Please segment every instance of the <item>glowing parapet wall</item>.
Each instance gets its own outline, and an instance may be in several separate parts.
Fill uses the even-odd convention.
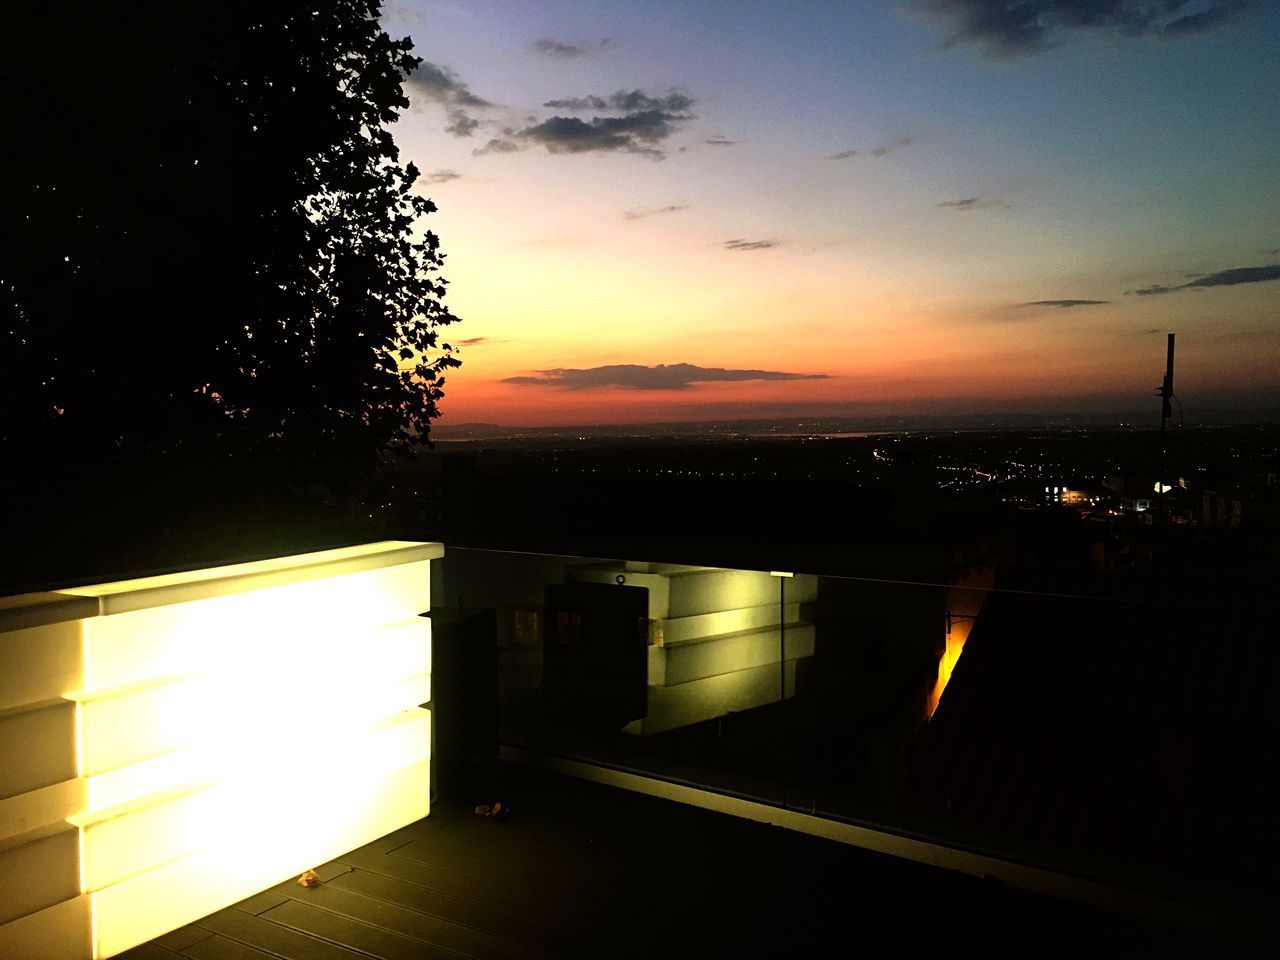
[[[430,663],[429,561],[444,554],[440,544],[385,542],[272,560],[0,599],[0,956],[6,960],[107,958],[190,922],[428,815],[430,733]]]
[[[624,728],[624,732],[649,735],[773,703],[794,694],[796,662],[814,653],[814,627],[802,617],[802,604],[816,599],[817,577],[801,575],[782,579],[766,572],[631,562],[581,565],[567,569],[567,580],[583,582],[623,583],[648,588],[651,641],[648,664],[648,715]]]

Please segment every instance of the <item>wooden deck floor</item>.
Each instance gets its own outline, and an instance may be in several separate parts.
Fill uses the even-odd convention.
[[[846,954],[867,946],[886,945],[916,951],[972,946],[1026,950],[1044,946],[1141,950],[1146,955],[1162,948],[1212,946],[1198,936],[1030,894],[693,808],[535,771],[504,769],[505,791],[515,813],[501,822],[475,816],[467,804],[439,804],[430,817],[317,868],[323,882],[310,890],[290,881],[122,955],[130,960],[325,960],[455,958],[730,956],[777,950],[781,955]]]

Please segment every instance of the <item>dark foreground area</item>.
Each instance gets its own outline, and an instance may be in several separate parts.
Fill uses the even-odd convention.
[[[288,882],[123,955],[132,960],[236,960],[473,957],[756,955],[768,949],[784,955],[837,951],[843,955],[878,944],[913,950],[1139,950],[1146,956],[1168,949],[1239,953],[1247,945],[1108,913],[694,808],[524,768],[505,767],[502,773],[513,814],[502,821],[477,817],[466,803],[439,803],[430,817],[318,868],[322,883],[310,889]]]

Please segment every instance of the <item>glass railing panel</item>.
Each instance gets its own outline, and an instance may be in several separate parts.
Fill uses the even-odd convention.
[[[457,549],[450,551],[444,578],[445,602],[496,610],[500,714],[504,744],[622,768],[772,803],[782,803],[781,780],[785,763],[784,704],[794,693],[799,662],[812,655],[813,631],[801,618],[801,606],[816,589],[816,577],[788,579],[802,591],[784,601],[780,578],[769,572],[648,562]]]
[[[432,606],[493,609],[503,743],[537,752],[600,764],[1107,882],[1261,912],[1276,898],[1273,864],[1280,844],[1268,788],[1277,728],[1267,695],[1277,663],[1261,598],[1251,591],[1158,597],[1131,586],[1104,597],[1026,589],[1013,568],[990,560],[928,582],[905,582],[617,560],[453,549],[445,557],[444,594]]]
[[[1257,607],[1188,596],[1179,601],[1056,595],[1002,587],[994,570],[931,586],[824,577],[803,617],[814,626],[815,653],[798,679],[786,727],[793,764],[787,775],[787,805],[829,818],[849,820],[1108,882],[1242,907],[1263,903],[1277,891],[1271,864],[1280,845],[1266,785],[1276,730],[1265,697],[1275,661]]]

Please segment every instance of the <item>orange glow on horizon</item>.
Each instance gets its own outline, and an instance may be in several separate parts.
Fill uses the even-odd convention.
[[[693,321],[678,341],[659,346],[613,328],[578,334],[539,322],[523,330],[504,324],[499,334],[458,350],[464,366],[450,373],[442,408],[446,425],[482,422],[530,426],[810,416],[991,413],[1014,410],[1027,413],[1141,409],[1147,400],[1146,382],[1159,374],[1160,358],[1155,337],[1111,334],[1094,342],[1077,330],[1066,339],[1041,333],[1031,337],[1021,328],[980,326],[967,319],[950,323],[903,320],[899,323],[856,331],[817,330],[806,342],[778,350],[762,319],[720,347],[706,341],[726,336],[722,329],[699,334]],[[682,389],[642,389],[618,385],[572,388],[506,381],[560,369],[588,370],[618,365],[652,367],[682,363],[708,368],[772,371],[819,378],[695,381]],[[1181,337],[1187,343],[1181,393],[1187,400],[1229,386],[1262,394],[1279,387],[1274,369],[1262,361],[1270,341],[1255,342],[1255,360],[1243,365],[1219,343],[1191,332]],[[467,339],[460,328],[451,343]],[[479,325],[468,321],[466,333]]]

